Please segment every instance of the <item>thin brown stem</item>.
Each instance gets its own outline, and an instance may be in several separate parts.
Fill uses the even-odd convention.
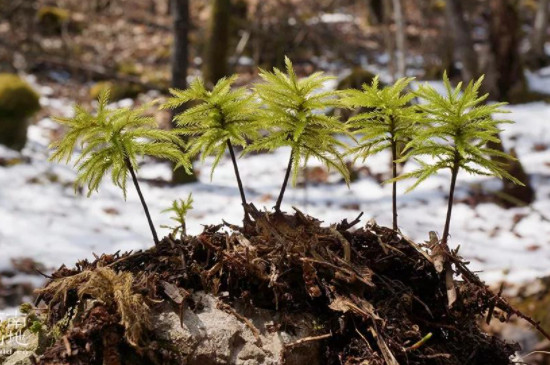
[[[227,140],[227,144],[231,157],[238,185],[241,198],[243,206],[244,208],[247,204],[244,189],[241,179],[236,159],[234,151],[232,144],[228,138]]]
[[[393,228],[396,232],[398,230],[397,217],[398,217],[397,210],[397,201],[396,196],[397,192],[396,188],[397,184],[397,181],[393,180],[392,187],[392,202],[393,224]],[[392,176],[394,180],[397,176],[397,143],[393,137],[391,142],[392,156]]]
[[[449,194],[447,213],[442,239],[442,244],[446,247],[448,238],[450,226],[451,217],[453,205],[455,188],[459,167],[459,155],[457,151],[455,154],[454,164],[452,169],[451,182]]]
[[[125,163],[131,175],[134,185],[136,189],[142,205],[151,231],[153,236],[153,238],[155,245],[159,245],[159,240],[154,226],[150,215],[149,210],[142,193],[138,182],[136,174],[129,158],[127,156],[125,159]]]
[[[291,169],[292,169],[293,157],[293,150],[291,150],[290,156],[285,176],[283,184],[278,198],[275,206],[275,210],[278,212],[280,211],[280,207],[282,203],[283,198],[290,175]]]

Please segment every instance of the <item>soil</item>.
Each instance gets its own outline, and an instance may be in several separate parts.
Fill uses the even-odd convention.
[[[132,291],[142,296],[151,308],[160,302],[169,301],[185,310],[194,310],[199,303],[192,303],[188,294],[193,291],[204,290],[217,295],[230,307],[238,303],[288,313],[306,313],[315,317],[315,334],[303,341],[319,341],[326,364],[512,364],[511,357],[518,348],[482,331],[479,324],[482,319],[508,319],[514,314],[522,316],[501,297],[492,293],[468,268],[458,255],[443,248],[435,242],[418,245],[397,232],[370,222],[363,228],[355,229],[359,219],[329,226],[296,210],[294,214],[260,212],[252,204],[246,208],[250,216],[241,227],[226,224],[206,227],[199,236],[166,237],[156,246],[146,251],[100,256],[94,262],[80,261],[74,269],[60,268],[41,292],[39,300],[49,306],[49,325],[54,326],[69,316],[73,319],[60,340],[46,351],[40,364],[122,364],[155,363],[170,364],[173,358],[169,349],[160,346],[145,328],[136,343],[128,342],[119,307],[115,304],[104,303],[78,314],[79,302],[78,286],[67,285],[64,295],[57,295],[60,281],[68,281],[85,272],[107,267],[118,273],[132,273]],[[460,280],[446,280],[446,270],[436,269],[442,261],[445,268],[452,269]],[[273,327],[291,330],[293,325],[282,320]],[[456,301],[449,307],[450,291],[456,291]],[[115,359],[105,363],[107,355]]]

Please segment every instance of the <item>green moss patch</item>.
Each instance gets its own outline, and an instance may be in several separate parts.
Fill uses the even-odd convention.
[[[0,143],[14,149],[19,150],[23,148],[26,142],[27,124],[27,119],[40,109],[39,96],[27,83],[18,76],[14,74],[0,74]]]

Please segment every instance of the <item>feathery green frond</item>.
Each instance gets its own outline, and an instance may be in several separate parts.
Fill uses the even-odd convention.
[[[414,98],[413,94],[404,90],[414,78],[402,78],[390,86],[380,88],[379,79],[377,75],[372,81],[371,85],[364,84],[361,90],[347,90],[342,102],[347,106],[364,108],[368,111],[359,114],[349,119],[348,124],[355,134],[359,136],[359,145],[350,149],[349,153],[355,155],[355,159],[364,159],[383,150],[391,148],[393,143],[407,143],[418,128],[417,123],[422,120],[421,115],[415,107],[410,105],[410,101]]]
[[[255,85],[256,93],[265,107],[256,111],[256,121],[259,127],[268,131],[268,135],[256,140],[245,149],[244,153],[261,150],[272,151],[284,146],[292,147],[292,159],[293,184],[296,183],[300,165],[306,163],[310,157],[316,158],[330,168],[337,169],[349,183],[349,173],[338,148],[344,148],[345,144],[336,138],[338,134],[349,134],[345,125],[336,118],[324,114],[326,109],[340,105],[339,92],[335,91],[322,91],[324,83],[332,78],[319,72],[301,79],[297,78],[290,60],[285,57],[286,73],[276,68],[271,72],[260,69],[260,77],[265,81]]]
[[[79,155],[76,159],[75,164],[78,174],[74,187],[86,185],[88,189],[88,196],[98,188],[104,176],[110,172],[113,183],[122,189],[126,197],[126,183],[130,165],[134,170],[138,169],[137,157],[146,155],[172,161],[189,171],[192,167],[189,158],[182,151],[183,145],[179,136],[173,132],[156,129],[157,125],[153,117],[144,116],[145,106],[137,109],[121,108],[112,110],[107,108],[109,101],[109,90],[104,90],[99,97],[99,104],[95,115],[90,113],[80,106],[75,106],[75,115],[71,118],[53,118],[59,123],[68,128],[66,136],[50,145],[54,151],[49,160],[70,162],[76,149],[80,147]]]
[[[176,132],[189,137],[188,152],[191,156],[200,154],[203,161],[209,154],[216,157],[211,171],[212,175],[218,163],[226,151],[227,147],[227,141],[240,146],[246,146],[247,140],[257,138],[258,130],[254,117],[254,113],[257,107],[252,95],[242,88],[230,89],[238,76],[220,79],[211,91],[206,89],[203,81],[199,78],[195,79],[186,90],[170,89],[172,96],[162,107],[172,109],[179,107],[188,102],[196,103],[196,105],[175,116],[175,120],[179,128]]]
[[[170,208],[168,208],[162,211],[163,213],[170,212],[174,214],[170,219],[171,219],[177,223],[177,227],[172,227],[173,231],[173,234],[177,234],[178,231],[181,231],[185,236],[186,232],[186,218],[188,211],[193,208],[192,204],[193,204],[192,194],[190,193],[185,201],[182,199],[178,200],[174,200]]]
[[[489,175],[507,179],[521,185],[518,180],[507,172],[501,158],[512,160],[512,156],[487,147],[487,142],[497,142],[501,124],[511,122],[507,120],[497,120],[492,118],[493,114],[507,112],[501,108],[506,103],[483,104],[488,95],[479,96],[479,92],[483,78],[482,76],[475,82],[470,82],[463,90],[461,82],[453,89],[448,78],[445,73],[444,78],[445,94],[441,95],[431,86],[427,84],[420,87],[416,94],[426,102],[419,106],[430,119],[431,124],[426,128],[420,129],[417,136],[404,148],[408,151],[404,158],[423,156],[433,157],[434,163],[422,163],[419,169],[398,178],[417,177],[418,181],[408,190],[415,188],[421,181],[443,169],[463,169],[469,173]],[[501,157],[495,160],[490,157]]]
[[[392,176],[395,180],[397,173],[397,161],[400,157],[401,152],[399,147],[407,143],[414,135],[418,127],[417,124],[422,120],[421,115],[415,107],[410,105],[410,101],[414,98],[414,94],[404,91],[413,79],[408,77],[397,80],[392,86],[380,87],[379,79],[377,75],[372,81],[371,85],[364,84],[361,90],[347,90],[343,102],[346,106],[363,108],[367,111],[348,119],[348,126],[354,130],[354,134],[359,135],[358,146],[349,149],[348,153],[355,155],[355,161],[359,158],[365,160],[368,156],[376,154],[387,149],[391,150],[392,160]],[[398,230],[397,216],[396,183],[393,179],[392,205],[393,217],[393,229]]]

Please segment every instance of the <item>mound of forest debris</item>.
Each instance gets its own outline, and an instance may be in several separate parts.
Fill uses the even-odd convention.
[[[48,306],[48,327],[57,329],[56,342],[37,359],[40,364],[188,364],[192,355],[161,339],[153,329],[157,320],[152,315],[169,302],[183,320],[185,313],[199,312],[205,308],[197,300],[196,293],[207,292],[219,299],[218,307],[245,325],[253,335],[259,348],[267,332],[284,331],[295,334],[295,341],[284,343],[277,363],[286,364],[289,350],[308,345],[313,364],[509,364],[517,347],[481,331],[479,320],[495,318],[505,320],[513,315],[522,316],[499,295],[492,294],[455,252],[441,249],[436,243],[416,244],[397,232],[370,222],[363,228],[353,230],[360,220],[327,226],[297,210],[292,214],[260,212],[250,204],[243,228],[227,224],[206,227],[199,236],[166,237],[156,246],[146,251],[100,256],[94,262],[80,261],[74,269],[60,268],[40,292],[38,301]],[[270,325],[258,328],[257,323],[237,309],[244,307],[277,313]],[[443,264],[447,268],[452,267],[459,280],[452,280],[437,266]],[[305,324],[294,320],[297,315],[311,319],[308,331],[298,328]],[[202,354],[202,364],[236,363],[229,358],[225,362],[210,360]]]

